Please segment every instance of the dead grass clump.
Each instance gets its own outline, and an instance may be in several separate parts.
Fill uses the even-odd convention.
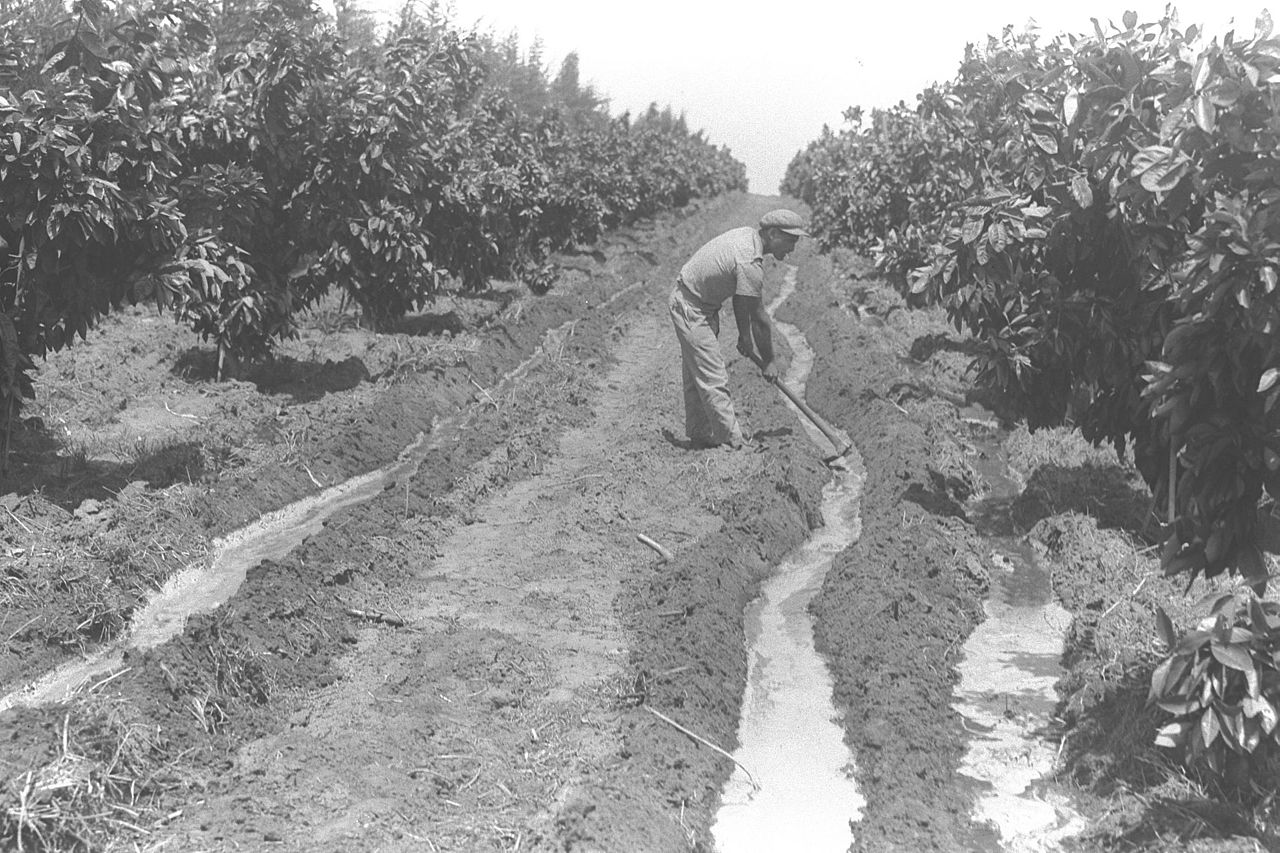
[[[208,542],[191,535],[193,511],[182,487],[155,493],[139,480],[121,489],[114,501],[85,501],[74,514],[80,525],[93,531],[86,536],[80,528],[65,536],[52,537],[35,522],[22,522],[31,533],[18,540],[21,545],[0,550],[10,558],[0,575],[0,601],[8,614],[21,614],[21,620],[0,617],[0,624],[13,625],[0,638],[41,641],[76,653],[115,639],[125,630],[135,608],[175,572],[204,556]]]
[[[275,679],[268,665],[266,656],[243,645],[231,643],[219,634],[214,640],[203,647],[204,657],[192,683],[186,689],[186,706],[206,735],[221,732],[232,719],[232,704],[238,701],[246,701],[261,705],[268,701],[273,691]]]
[[[154,488],[164,488],[180,483],[189,484],[199,482],[206,474],[208,467],[207,459],[201,444],[174,436],[161,440],[140,438],[133,443],[129,453],[130,477],[145,481]]]
[[[274,688],[274,678],[268,663],[268,656],[254,649],[246,642],[225,628],[226,613],[223,617],[212,622],[200,647],[203,657],[198,663],[197,671],[206,695],[229,699],[241,699],[263,704],[269,700]]]
[[[128,840],[140,841],[163,819],[158,807],[160,795],[180,785],[177,774],[170,771],[174,760],[158,726],[127,717],[120,707],[95,697],[86,697],[65,713],[53,753],[34,767],[16,773],[0,781],[0,848],[24,852],[101,850]]]
[[[174,573],[205,558],[210,544],[206,535],[193,536],[195,511],[191,491],[179,485],[161,490],[150,489],[143,481],[133,481],[119,491],[110,507],[110,518],[92,541],[89,553],[105,561],[112,578],[138,597],[155,591]]]
[[[1023,424],[1019,424],[1009,432],[1005,442],[1009,465],[1025,479],[1029,478],[1035,471],[1043,466],[1079,467],[1087,464],[1099,467],[1114,466],[1119,464],[1114,450],[1109,447],[1096,447],[1084,439],[1077,430],[1069,427],[1048,427],[1032,431]]]
[[[465,361],[467,356],[478,352],[481,340],[474,335],[465,334],[454,337],[448,336],[439,339],[398,336],[391,337],[389,348],[364,355],[371,375],[379,380],[384,380],[392,384],[404,381],[414,375],[424,373],[440,373]]]

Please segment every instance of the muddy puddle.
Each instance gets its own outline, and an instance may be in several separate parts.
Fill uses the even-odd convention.
[[[174,574],[152,598],[138,608],[124,638],[67,664],[0,698],[0,712],[19,705],[33,706],[66,700],[81,692],[93,690],[125,672],[124,656],[128,650],[152,648],[179,634],[190,616],[218,609],[238,591],[250,569],[267,560],[281,560],[311,536],[319,532],[331,516],[395,488],[416,474],[423,459],[456,439],[471,417],[466,412],[436,421],[429,434],[421,434],[394,462],[374,471],[339,484],[266,515],[256,521],[213,542],[207,558]],[[505,393],[543,353],[561,348],[577,322],[572,320],[548,331],[534,353],[503,377],[493,390]],[[622,289],[598,307],[603,308],[641,285],[637,283]]]
[[[1059,738],[1052,715],[1058,699],[1053,685],[1062,674],[1060,659],[1071,616],[1054,600],[1050,576],[1026,541],[1011,535],[987,535],[985,540],[990,549],[991,593],[984,605],[985,618],[965,643],[952,705],[961,715],[970,741],[958,772],[975,787],[975,823],[986,824],[994,835],[985,846],[1018,853],[1059,850],[1062,841],[1083,830],[1083,823],[1068,801],[1047,791],[1041,782],[1055,767]],[[978,454],[974,464],[990,491],[970,508],[977,520],[1004,512],[1023,487],[1008,468],[999,433],[988,412],[970,411]]]
[[[854,780],[854,758],[843,740],[843,727],[832,702],[833,682],[825,662],[815,649],[809,605],[819,590],[835,556],[857,539],[860,533],[858,503],[864,476],[861,459],[855,448],[833,466],[833,478],[824,489],[821,509],[825,525],[780,564],[746,614],[748,673],[739,725],[735,772],[725,784],[712,832],[718,853],[789,850],[846,851],[853,840],[852,824],[859,820],[865,803]],[[798,329],[775,322],[775,327],[787,339],[794,357],[784,381],[801,394],[814,357]],[[795,409],[796,416],[824,457],[837,452],[820,431]],[[771,312],[786,299],[795,286],[795,269],[790,268]]]

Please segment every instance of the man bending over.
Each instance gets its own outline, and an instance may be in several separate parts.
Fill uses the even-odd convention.
[[[727,369],[718,342],[720,307],[731,297],[738,333],[737,351],[756,362],[765,378],[771,380],[777,375],[772,344],[772,325],[762,302],[763,282],[763,258],[766,253],[782,261],[795,247],[800,237],[808,235],[799,214],[780,208],[764,215],[756,228],[748,226],[731,229],[703,245],[682,268],[669,302],[671,317],[681,347],[686,434],[696,447],[742,448],[746,444],[729,394]]]

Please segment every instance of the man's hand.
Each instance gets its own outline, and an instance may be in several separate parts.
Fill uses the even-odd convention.
[[[778,368],[776,362],[772,361],[760,365],[761,374],[767,381],[774,382],[778,381]]]

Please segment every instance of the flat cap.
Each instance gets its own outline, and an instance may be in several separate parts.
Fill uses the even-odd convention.
[[[802,237],[810,236],[805,227],[803,219],[796,213],[788,209],[776,209],[764,214],[759,223],[760,228],[773,227],[787,233]]]

